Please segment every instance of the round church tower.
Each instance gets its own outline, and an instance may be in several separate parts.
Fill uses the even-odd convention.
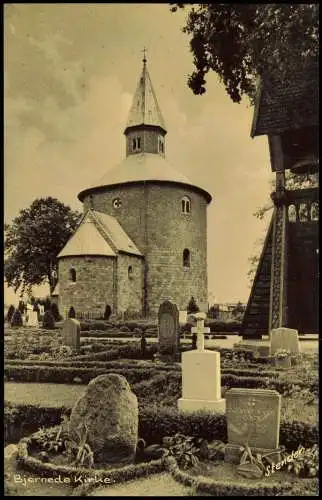
[[[146,316],[157,312],[161,302],[169,298],[181,309],[185,309],[192,295],[200,306],[207,303],[207,206],[211,200],[211,195],[205,190],[193,184],[183,175],[172,168],[165,159],[165,148],[166,127],[152,85],[144,56],[142,73],[133,100],[124,134],[126,139],[126,158],[117,166],[107,172],[100,181],[79,193],[78,198],[83,204],[85,213],[91,211],[107,214],[115,219],[138,249],[143,258],[138,265],[142,267],[142,312]],[[119,304],[115,304],[116,312],[121,312]],[[127,276],[117,277],[126,281]]]

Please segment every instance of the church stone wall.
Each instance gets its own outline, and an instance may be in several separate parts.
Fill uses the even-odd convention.
[[[107,303],[113,308],[113,268],[115,259],[110,257],[96,256],[77,256],[73,257],[63,257],[59,259],[59,285],[60,289],[59,298],[59,305],[60,313],[65,317],[72,305],[77,313],[104,313]],[[69,270],[74,267],[76,274],[76,283],[71,282]]]
[[[140,313],[142,312],[143,302],[143,259],[135,256],[120,253],[118,256],[117,271],[118,280],[117,281],[117,290],[118,304],[117,308],[119,314],[126,311]]]
[[[185,309],[190,298],[193,295],[199,304],[207,302],[207,203],[203,195],[188,186],[181,186],[169,183],[149,183],[144,184],[126,185],[106,188],[104,191],[92,193],[92,208],[116,217],[124,229],[145,256],[148,268],[147,285],[148,308],[150,313],[155,314],[161,302],[166,299],[171,298],[177,305],[179,309]],[[181,199],[187,195],[191,201],[191,214],[182,214]],[[190,252],[190,268],[183,268],[183,251],[186,247]],[[122,200],[121,208],[113,208],[113,200],[118,197]],[[84,210],[89,207],[90,200],[88,195],[84,201]]]

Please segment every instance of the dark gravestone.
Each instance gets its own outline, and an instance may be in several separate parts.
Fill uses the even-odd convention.
[[[167,356],[175,358],[177,356],[179,349],[179,312],[177,306],[169,301],[165,301],[160,305],[158,313],[158,330],[159,352],[161,356]]]
[[[64,323],[63,328],[63,333],[62,331],[64,345],[69,346],[73,351],[80,352],[80,322],[73,318],[67,318]]]

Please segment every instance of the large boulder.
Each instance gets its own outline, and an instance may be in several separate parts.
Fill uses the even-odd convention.
[[[79,433],[87,432],[87,441],[94,455],[94,463],[124,464],[133,463],[138,439],[138,404],[136,395],[132,392],[127,380],[122,376],[112,373],[99,376],[90,381],[84,394],[78,400],[72,410],[69,425],[69,436],[72,441],[79,442]]]

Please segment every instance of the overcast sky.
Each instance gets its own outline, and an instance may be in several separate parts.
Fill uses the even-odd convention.
[[[266,137],[249,138],[253,111],[246,103],[234,104],[226,94],[224,88],[214,73],[207,77],[207,93],[196,97],[187,86],[187,76],[194,70],[188,36],[181,32],[185,17],[184,12],[171,13],[167,4],[58,4],[7,4],[5,10],[5,220],[9,222],[38,197],[52,196],[76,209],[83,209],[77,198],[78,192],[92,184],[124,157],[125,151],[124,127],[142,66],[142,48],[147,47],[148,68],[167,127],[167,160],[192,181],[205,186],[214,198],[208,209],[208,271],[209,293],[219,301],[247,301],[249,293],[247,274],[249,267],[248,258],[254,251],[257,241],[264,235],[267,221],[259,221],[251,214],[269,198],[271,171]],[[5,302],[13,302],[13,296],[5,292]]]

